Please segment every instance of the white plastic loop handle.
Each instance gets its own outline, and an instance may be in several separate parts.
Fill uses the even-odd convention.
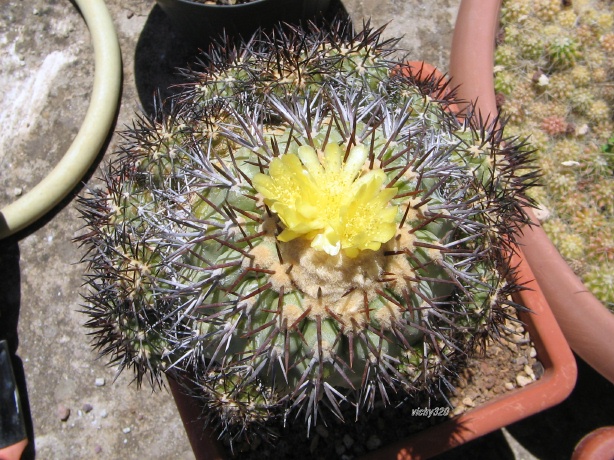
[[[89,29],[94,50],[95,64],[95,76],[90,104],[80,129],[72,144],[54,169],[39,183],[22,197],[0,210],[0,240],[30,225],[43,216],[61,201],[79,182],[94,162],[113,124],[120,95],[122,70],[121,55],[117,36],[109,13],[103,0],[75,0]]]

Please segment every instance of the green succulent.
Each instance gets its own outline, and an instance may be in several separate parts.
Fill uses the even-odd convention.
[[[612,152],[607,146],[613,127],[612,111],[613,77],[612,43],[614,21],[610,2],[603,0],[588,0],[576,2],[505,0],[502,6],[502,20],[498,55],[518,56],[517,62],[505,62],[505,75],[497,75],[499,89],[507,92],[500,109],[508,121],[506,129],[508,133],[530,133],[545,187],[540,189],[539,201],[561,222],[544,222],[545,231],[565,256],[576,273],[602,302],[612,308],[611,299],[606,289],[598,287],[597,274],[605,270],[603,258],[611,252],[607,243],[612,233],[610,198],[613,178]],[[586,220],[586,209],[590,209],[592,215],[598,215],[599,226]],[[564,132],[555,125],[556,117],[568,124]],[[577,240],[577,235],[582,235],[586,242],[582,247]],[[522,82],[533,81],[528,92]],[[524,109],[523,117],[517,116],[519,106]],[[589,241],[602,241],[593,248]]]
[[[611,263],[606,263],[601,266],[597,266],[590,270],[585,276],[586,285],[598,298],[602,300],[607,307],[614,313],[614,278]]]
[[[573,67],[580,56],[579,46],[577,42],[568,37],[554,37],[547,45],[547,51],[550,63],[554,68],[563,69]]]
[[[342,418],[341,406],[356,406],[356,414],[371,410],[378,401],[389,403],[391,393],[432,391],[440,380],[449,379],[478,342],[494,333],[517,305],[509,298],[518,288],[509,259],[517,228],[528,220],[521,207],[532,203],[523,193],[537,179],[523,143],[503,136],[501,123],[478,124],[471,120],[471,107],[460,119],[450,110],[455,101],[442,78],[407,73],[392,57],[395,42],[381,40],[381,29],[356,33],[344,22],[335,22],[331,30],[295,29],[256,36],[246,44],[219,43],[188,72],[182,91],[151,116],[138,116],[103,178],[104,184],[80,199],[87,230],[79,239],[87,249],[88,289],[86,309],[97,347],[121,368],[132,367],[139,382],[146,377],[160,384],[162,375],[190,375],[208,409],[209,422],[231,441],[256,434],[269,435],[267,421],[301,415],[309,427],[331,414]]]

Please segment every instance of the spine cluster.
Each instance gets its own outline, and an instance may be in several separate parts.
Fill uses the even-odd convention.
[[[347,23],[337,22],[330,31],[318,29],[277,31],[273,36],[258,36],[238,47],[220,43],[202,58],[199,70],[185,71],[188,80],[183,91],[151,117],[141,116],[124,135],[125,141],[104,176],[104,184],[80,201],[87,229],[79,240],[87,247],[88,290],[86,310],[98,349],[121,367],[133,367],[139,381],[146,376],[159,383],[162,374],[189,375],[208,408],[209,422],[230,439],[267,431],[266,423],[273,418],[301,415],[310,427],[327,413],[342,418],[341,406],[351,404],[359,415],[379,401],[388,402],[390,393],[430,390],[437,379],[449,377],[478,341],[495,332],[516,305],[509,296],[517,290],[509,260],[517,228],[527,220],[521,207],[531,203],[524,193],[537,176],[528,163],[529,154],[522,143],[504,136],[498,119],[482,127],[449,111],[455,101],[441,79],[399,71],[401,64],[391,58],[395,43],[380,40],[381,29],[354,33]]]

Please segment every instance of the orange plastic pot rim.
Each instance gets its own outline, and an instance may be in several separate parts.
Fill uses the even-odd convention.
[[[537,356],[544,367],[544,374],[540,379],[522,388],[515,389],[463,414],[361,457],[364,460],[383,460],[387,459],[404,460],[411,460],[425,459],[445,452],[453,448],[528,417],[558,404],[567,398],[575,386],[577,371],[575,359],[534,277],[531,269],[522,255],[522,249],[518,248],[512,260],[512,264],[517,267],[519,284],[524,284],[527,289],[520,292],[515,300],[530,309],[530,312],[520,313],[520,318],[526,326],[537,352]]]

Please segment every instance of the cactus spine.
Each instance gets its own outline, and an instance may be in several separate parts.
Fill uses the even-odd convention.
[[[330,32],[318,29],[279,31],[272,36],[258,36],[238,48],[225,44],[213,48],[201,63],[203,69],[186,71],[189,82],[181,93],[153,116],[138,118],[104,177],[105,185],[80,201],[88,230],[80,239],[88,249],[89,286],[87,313],[100,349],[122,367],[133,367],[137,377],[159,382],[161,374],[189,371],[210,410],[212,423],[230,440],[265,428],[266,420],[301,413],[309,427],[330,412],[341,418],[341,405],[352,404],[359,413],[389,399],[389,392],[429,390],[437,379],[449,377],[463,357],[481,339],[492,333],[515,306],[508,295],[517,290],[507,258],[517,225],[526,221],[520,205],[528,202],[523,191],[535,180],[524,148],[514,139],[504,139],[500,128],[487,129],[456,118],[448,109],[454,101],[442,81],[433,77],[421,80],[405,75],[391,57],[395,42],[381,40],[381,29],[354,33],[346,23],[338,22]]]

